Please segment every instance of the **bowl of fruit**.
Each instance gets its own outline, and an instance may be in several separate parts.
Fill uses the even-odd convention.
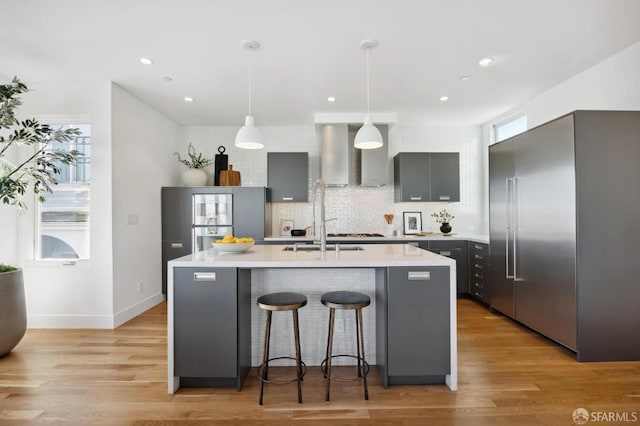
[[[235,253],[242,252],[249,250],[254,244],[254,239],[250,237],[239,238],[229,234],[223,238],[219,239],[212,243],[213,248],[221,252]]]

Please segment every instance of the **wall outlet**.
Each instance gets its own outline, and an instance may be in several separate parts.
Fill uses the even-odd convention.
[[[128,213],[126,216],[126,224],[129,225],[137,225],[138,223],[138,214],[134,213]]]
[[[138,292],[141,293],[142,293],[144,289],[144,285],[143,281],[139,281],[137,284]]]

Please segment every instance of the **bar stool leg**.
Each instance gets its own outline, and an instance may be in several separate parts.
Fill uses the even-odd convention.
[[[327,361],[326,368],[326,378],[327,382],[326,391],[326,395],[325,400],[330,402],[330,395],[331,373],[332,350],[333,336],[334,327],[335,309],[330,307],[329,325],[327,346],[326,357]]]
[[[362,370],[360,358],[360,338],[361,340],[359,324],[358,309],[356,309],[354,313],[355,313],[356,336],[357,361],[357,364],[358,368],[357,369],[358,377],[362,377]]]
[[[364,337],[363,325],[362,316],[362,309],[358,308],[356,314],[358,318],[360,332],[359,330],[359,334],[360,338],[359,341],[361,348],[360,352],[362,356],[362,360],[365,360]],[[364,390],[364,394],[365,400],[369,399],[368,395],[367,374],[363,371],[362,377],[363,377]],[[357,361],[360,363],[360,360]],[[364,364],[363,367],[364,370]]]
[[[263,398],[264,384],[268,377],[268,370],[269,348],[270,333],[272,313],[271,311],[267,311],[266,316],[264,342],[263,355],[262,366],[262,377],[260,390],[259,405],[263,405]]]
[[[298,392],[298,402],[302,404],[302,392],[301,388],[302,376],[301,355],[299,330],[298,313],[297,309],[294,309],[292,312],[294,332],[295,347],[296,353],[297,380]]]

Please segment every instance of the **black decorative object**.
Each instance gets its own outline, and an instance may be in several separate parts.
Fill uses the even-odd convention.
[[[225,150],[225,146],[219,146],[218,149],[219,154],[215,154],[215,160],[214,183],[215,186],[219,186],[220,182],[220,171],[227,170],[228,166],[228,155],[224,154]]]
[[[450,224],[445,222],[440,226],[440,231],[445,234],[447,234],[451,232],[452,230],[452,226],[451,228]]]

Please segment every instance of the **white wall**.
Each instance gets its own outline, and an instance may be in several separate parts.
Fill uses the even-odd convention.
[[[573,111],[581,109],[592,110],[640,110],[640,41],[577,75],[525,102],[513,110],[506,112],[485,125],[490,126],[516,111],[521,111],[527,114],[528,128],[532,128]]]
[[[28,195],[29,208],[25,214],[17,215],[15,210],[4,206],[0,210],[0,216],[8,237],[0,239],[0,255],[9,262],[18,264],[24,268],[29,328],[51,327],[70,328],[113,328],[163,300],[161,293],[160,186],[179,183],[180,167],[172,155],[180,138],[180,126],[131,96],[119,87],[106,82],[87,82],[27,83],[32,91],[23,97],[24,104],[19,111],[19,118],[35,117],[44,121],[81,117],[91,123],[92,128],[90,250],[90,260],[79,260],[74,266],[62,266],[58,261],[33,261],[34,213],[33,197]],[[126,225],[127,214],[138,214],[138,225]],[[142,291],[138,291],[138,282],[142,282]]]
[[[578,109],[625,110],[640,110],[640,42],[639,42],[534,98],[525,104],[524,109],[528,115],[528,128],[542,124],[552,119]]]
[[[114,83],[112,87],[112,165],[113,199],[112,207],[113,217],[113,289],[115,324],[117,326],[162,301],[161,284],[161,242],[160,187],[174,185],[179,182],[180,176],[179,164],[172,155],[180,141],[181,129],[179,125],[135,98]],[[131,214],[137,215],[138,224],[127,224],[126,217]]]
[[[474,233],[485,232],[483,185],[484,180],[483,143],[480,126],[456,127],[426,127],[395,124],[389,130],[389,180],[386,186],[379,188],[364,188],[353,186],[341,188],[328,188],[326,197],[327,217],[337,217],[338,221],[328,223],[328,232],[385,232],[384,212],[395,214],[394,224],[402,231],[402,211],[422,211],[424,229],[438,230],[436,222],[428,215],[445,208],[456,216],[452,223],[455,232]],[[310,152],[308,189],[311,193],[312,184],[320,175],[320,130],[311,124],[307,126],[282,126],[260,127],[266,146],[263,150],[243,150],[234,148],[233,143],[238,127],[185,126],[181,152],[186,152],[189,141],[208,158],[213,158],[219,145],[225,146],[231,164],[241,173],[242,186],[267,186],[267,152],[298,151]],[[452,203],[394,203],[393,189],[392,156],[401,151],[430,151],[459,152],[461,161],[461,201]],[[272,203],[272,231],[278,234],[280,219],[293,219],[295,228],[312,225],[312,203]],[[213,173],[213,167],[209,167],[209,173]]]
[[[589,110],[640,110],[640,41],[556,86],[525,102],[515,109],[508,111],[483,125],[483,137],[486,148],[491,143],[492,133],[492,126],[507,117],[517,112],[527,113],[528,128],[532,128],[576,110],[582,109]],[[484,199],[488,200],[488,177],[485,189]],[[488,220],[488,203],[486,216]],[[487,158],[484,164],[488,164]]]
[[[31,92],[23,97],[24,104],[18,111],[20,117],[35,117],[42,120],[53,119],[60,117],[84,117],[92,123],[92,144],[91,243],[91,259],[72,266],[62,266],[59,262],[33,261],[34,215],[33,197],[27,197],[31,204],[27,213],[19,216],[18,245],[18,262],[24,269],[25,286],[27,303],[28,326],[32,328],[45,327],[84,327],[111,328],[113,323],[111,209],[111,113],[110,108],[111,86],[108,81],[100,82],[63,82],[49,83],[27,82]]]

